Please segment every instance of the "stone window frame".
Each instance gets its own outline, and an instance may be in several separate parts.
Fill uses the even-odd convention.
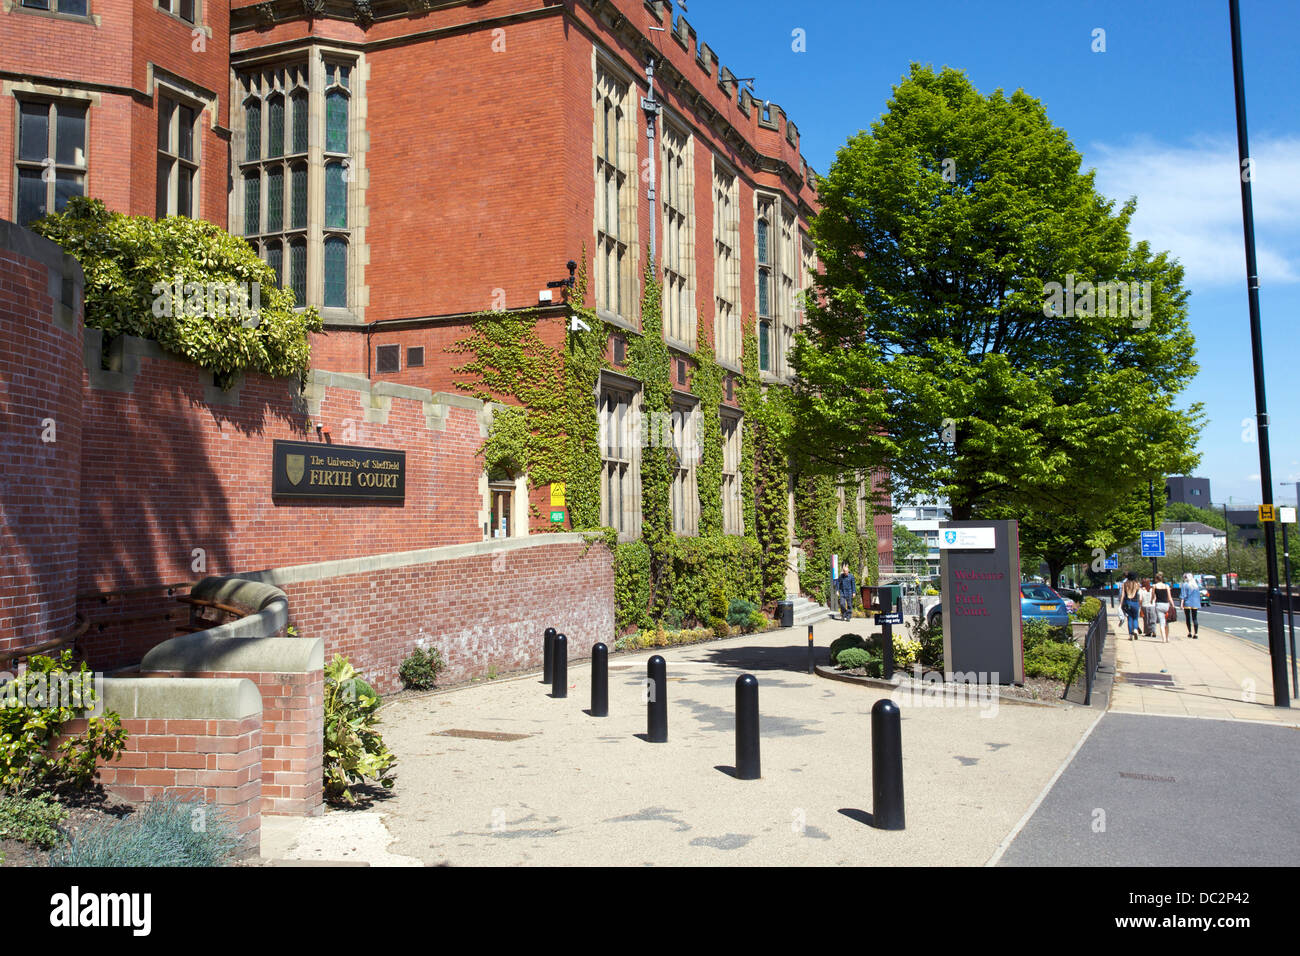
[[[662,173],[658,190],[662,230],[663,334],[666,341],[686,351],[695,351],[697,330],[695,261],[694,168],[694,138],[685,126],[665,117],[661,127],[659,157]]]
[[[698,489],[698,466],[700,455],[700,404],[698,398],[675,392],[670,416],[670,440],[676,459],[670,494],[670,504],[674,535],[690,537],[698,535],[700,507]]]
[[[59,19],[93,23],[98,26],[99,18],[94,14],[91,0],[86,0],[86,10],[85,14],[77,13],[68,13],[58,9],[61,0],[46,0],[50,7],[46,9],[28,6],[23,0],[13,0],[12,6],[6,6],[6,12],[10,10],[18,11],[23,13]]]
[[[165,162],[171,164],[167,187],[168,193],[166,210],[159,210],[155,201],[155,217],[160,218],[165,215],[183,215],[196,219],[202,219],[202,130],[207,102],[165,81],[156,81],[154,90],[155,110],[160,117],[165,103],[170,104],[172,117],[169,123],[169,148],[165,151],[161,144],[157,145],[156,152],[159,167]],[[188,160],[180,156],[177,146],[178,138],[175,126],[183,107],[194,111],[191,130],[192,142],[191,156]],[[191,168],[192,181],[190,211],[179,210],[178,179],[173,179],[171,172],[184,166]]]
[[[639,286],[637,268],[640,247],[637,215],[639,198],[638,128],[634,98],[639,92],[634,78],[605,52],[593,47],[592,109],[593,113],[592,152],[594,180],[593,233],[595,237],[593,263],[593,290],[598,317],[618,325],[639,329]],[[615,232],[609,232],[609,195],[612,187],[618,214],[612,222]],[[612,295],[609,286],[616,271],[618,284]],[[607,127],[606,114],[612,113],[614,123]],[[607,129],[611,130],[614,142],[610,144]]]
[[[229,209],[231,233],[244,236],[268,262],[278,243],[281,283],[289,288],[295,254],[302,256],[305,275],[303,300],[296,307],[315,306],[328,324],[362,326],[370,292],[364,278],[368,261],[366,192],[369,178],[364,158],[368,148],[366,129],[368,62],[360,51],[314,41],[284,52],[242,60],[232,64],[231,154],[233,158]],[[254,167],[259,168],[260,217],[268,207],[270,177],[263,171],[269,165],[282,167],[282,229],[249,234],[245,226],[245,175]],[[327,95],[340,85],[327,79],[327,66],[349,68],[347,136],[347,153],[327,151]],[[340,239],[346,243],[346,306],[325,305],[327,249]],[[326,224],[327,165],[343,165],[346,190],[346,227]],[[277,93],[283,97],[285,148],[280,156],[268,156],[264,143],[269,130],[270,101]],[[246,105],[251,98],[261,100],[259,157],[247,159]],[[305,228],[292,226],[293,170],[305,168],[307,207]],[[293,151],[297,96],[306,104],[307,152]],[[250,86],[250,77],[283,74],[272,89],[260,84],[256,96]],[[296,67],[302,72],[289,83],[288,71]]]
[[[723,452],[722,481],[721,489],[724,534],[741,535],[745,534],[744,517],[743,484],[741,478],[741,463],[744,421],[743,416],[724,409],[720,411]]]
[[[153,6],[155,10],[193,28],[204,26],[201,6],[202,0],[192,0],[194,8],[193,12],[194,17],[191,21],[178,12],[183,0],[166,0],[166,6],[163,0],[153,0]],[[176,10],[171,9],[172,6],[178,7]]]
[[[799,224],[797,209],[781,193],[767,190],[754,190],[755,303],[756,325],[760,342],[760,376],[764,382],[788,381],[791,376],[789,357],[798,320],[794,313],[795,296],[801,265],[798,246]],[[767,261],[760,259],[758,237],[760,220],[768,224]],[[768,275],[768,314],[762,314],[760,288],[765,270]],[[768,361],[765,368],[761,360],[763,329],[765,323],[768,331]]]
[[[642,525],[640,472],[642,433],[641,425],[642,395],[640,383],[633,379],[604,371],[599,384],[599,439],[601,459],[601,525],[616,529],[619,541],[630,541],[639,538]],[[617,496],[612,489],[612,482],[617,482]],[[618,515],[614,514],[615,497],[618,503]]]
[[[88,196],[89,172],[89,151],[92,135],[92,108],[98,105],[97,99],[81,91],[44,87],[28,83],[14,86],[5,90],[13,97],[13,167],[12,208],[15,221],[20,218],[19,205],[21,183],[20,170],[41,170],[45,189],[42,216],[57,209],[58,172],[65,171],[81,177],[81,196]],[[80,163],[61,164],[57,162],[58,111],[61,106],[74,106],[84,112]],[[46,142],[44,159],[37,161],[21,158],[22,112],[24,105],[43,105],[46,109]],[[43,174],[47,164],[54,172],[54,177],[47,180]]]
[[[798,247],[798,216],[783,199],[779,199],[777,205],[777,223],[776,306],[780,348],[779,352],[778,373],[783,378],[790,378],[789,357],[792,350],[797,319],[795,311],[798,276],[801,270],[800,251]]]
[[[779,363],[778,348],[779,338],[777,316],[776,285],[776,227],[779,220],[779,197],[770,193],[754,191],[754,256],[755,310],[760,372],[774,376],[778,375]]]
[[[743,353],[740,298],[739,211],[739,178],[734,170],[714,155],[712,159],[712,179],[714,262],[714,347],[719,362],[739,369]],[[732,214],[727,217],[728,207]]]

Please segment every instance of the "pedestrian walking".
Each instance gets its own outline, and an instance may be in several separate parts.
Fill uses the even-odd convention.
[[[854,577],[845,566],[836,582],[839,599],[839,605],[843,621],[849,621],[852,617],[856,587],[856,582]]]
[[[1139,596],[1140,586],[1136,572],[1129,572],[1122,585],[1120,607],[1127,622],[1130,640],[1138,640],[1139,618],[1141,607]]]
[[[1191,572],[1185,572],[1182,578],[1180,595],[1188,637],[1194,639],[1198,639],[1198,612],[1201,606],[1201,592]]]
[[[1140,580],[1139,599],[1143,624],[1143,636],[1153,636],[1155,627],[1154,616],[1154,593],[1151,586],[1151,580],[1145,577]]]
[[[1165,582],[1163,572],[1157,572],[1152,587],[1156,630],[1163,643],[1168,643],[1168,627],[1170,611],[1173,605],[1172,588]]]

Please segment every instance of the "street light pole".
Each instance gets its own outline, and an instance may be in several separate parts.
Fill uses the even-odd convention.
[[[1149,494],[1150,514],[1151,530],[1156,531],[1155,516],[1154,489],[1154,484],[1153,479],[1149,479]],[[1151,559],[1152,563],[1152,576],[1153,582],[1158,569],[1158,560],[1154,555]]]
[[[1293,697],[1300,697],[1300,676],[1297,672],[1297,662],[1294,613],[1291,585],[1291,572],[1289,560],[1289,550],[1287,538],[1287,523],[1282,523],[1282,535],[1286,592],[1286,608],[1288,621],[1292,676]],[[1300,481],[1296,482],[1282,482],[1281,485],[1295,485],[1297,494],[1297,516],[1300,521]]]
[[[1258,274],[1255,245],[1251,183],[1251,163],[1248,141],[1240,19],[1239,0],[1229,0],[1240,181],[1247,274],[1247,282],[1259,452],[1262,506],[1273,505],[1273,487],[1269,441],[1269,424],[1265,390]],[[1289,707],[1290,700],[1286,669],[1286,647],[1283,632],[1277,562],[1276,522],[1264,521],[1267,573],[1267,612],[1274,704],[1279,707]]]

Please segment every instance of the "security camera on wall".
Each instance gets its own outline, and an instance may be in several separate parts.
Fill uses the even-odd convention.
[[[590,327],[582,320],[576,316],[575,316],[570,319],[569,329],[572,331],[590,331]]]

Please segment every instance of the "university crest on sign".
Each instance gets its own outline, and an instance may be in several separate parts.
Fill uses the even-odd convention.
[[[947,543],[951,544],[955,543],[957,539],[957,535],[956,531],[945,531],[944,533],[945,539]]]
[[[305,472],[305,455],[286,454],[285,459],[285,464],[286,474],[288,478],[293,485],[298,485],[304,476]]]

